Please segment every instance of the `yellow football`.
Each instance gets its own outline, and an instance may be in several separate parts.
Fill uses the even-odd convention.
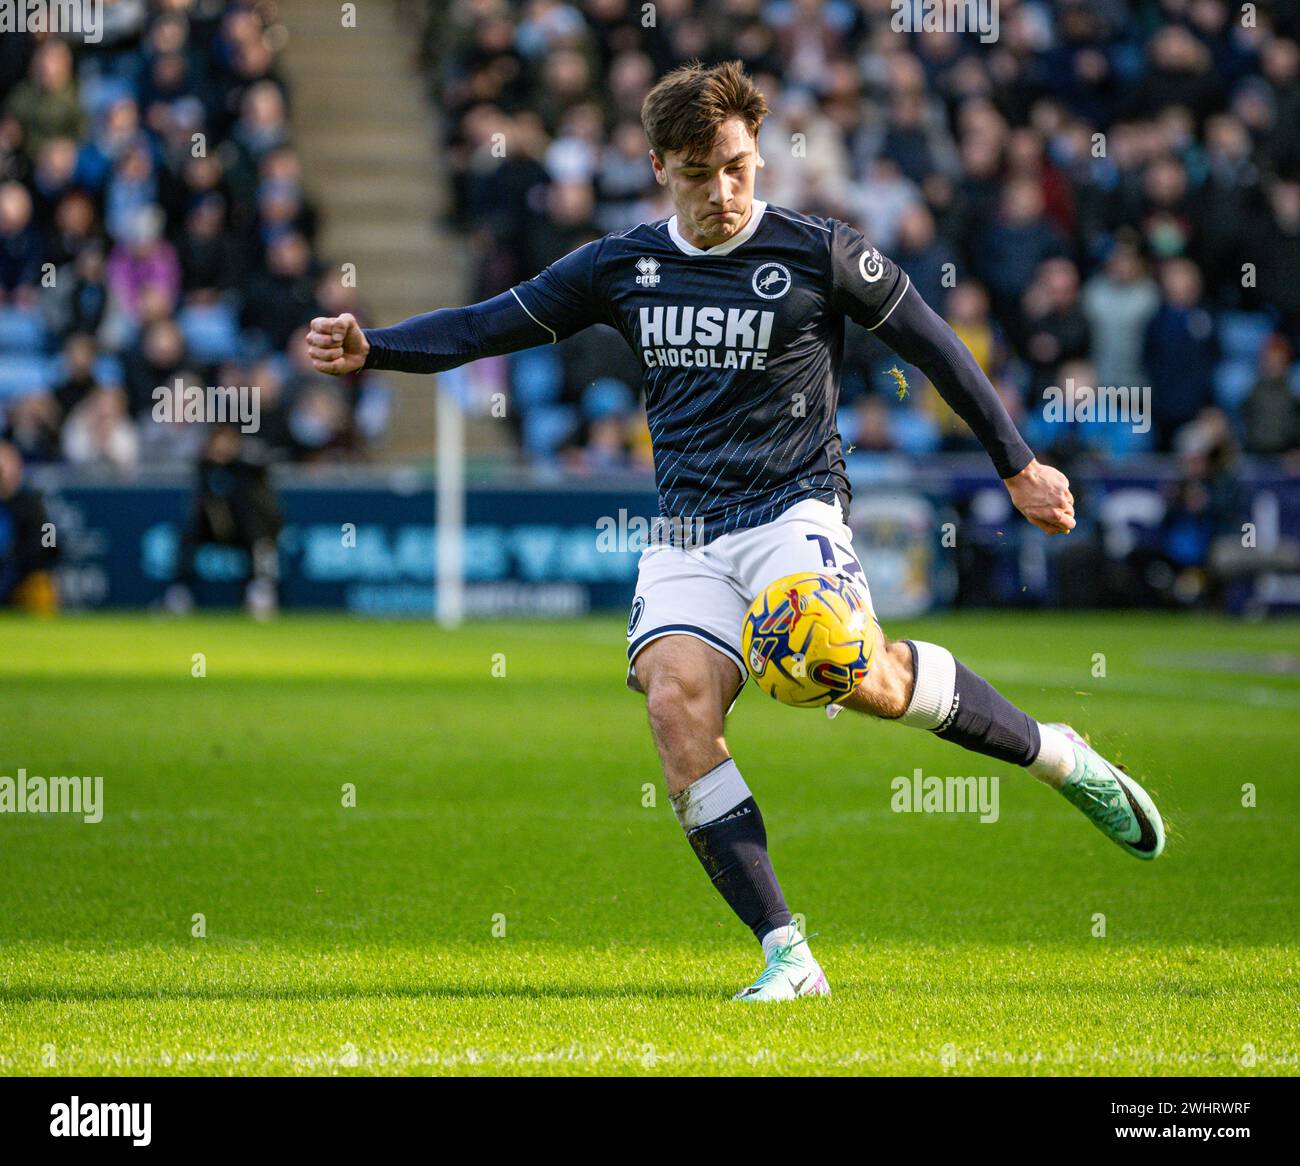
[[[851,693],[869,673],[876,640],[876,622],[865,592],[851,577],[803,571],[773,581],[757,596],[745,616],[742,631],[742,649],[750,674],[762,690],[775,699],[796,707],[822,707]]]

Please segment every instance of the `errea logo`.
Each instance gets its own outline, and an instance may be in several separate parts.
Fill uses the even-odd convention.
[[[657,286],[661,278],[657,273],[660,265],[658,261],[651,257],[642,256],[635,264],[639,274],[636,279],[637,284],[644,287],[652,287]]]
[[[752,286],[755,293],[765,299],[772,300],[783,297],[790,289],[792,281],[789,271],[783,264],[769,261],[759,265],[755,270],[752,280]]]

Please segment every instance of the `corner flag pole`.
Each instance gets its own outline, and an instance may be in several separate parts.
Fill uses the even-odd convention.
[[[463,412],[453,393],[438,386],[436,393],[436,616],[442,626],[452,628],[459,626],[464,618],[465,546],[465,436]]]

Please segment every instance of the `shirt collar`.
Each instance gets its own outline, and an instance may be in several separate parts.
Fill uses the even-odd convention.
[[[727,254],[744,244],[754,233],[759,225],[767,206],[765,201],[754,199],[751,204],[751,214],[748,222],[743,229],[724,243],[711,248],[703,249],[695,246],[684,239],[678,229],[678,218],[674,214],[668,221],[667,229],[672,242],[687,256],[711,256]]]

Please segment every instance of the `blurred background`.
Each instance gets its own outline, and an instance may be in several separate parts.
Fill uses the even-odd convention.
[[[365,0],[343,7],[299,0],[108,0],[98,37],[0,32],[0,603],[32,610],[228,607],[432,616],[439,607],[439,575],[467,615],[568,615],[627,606],[636,576],[636,538],[601,539],[657,512],[637,360],[609,328],[430,378],[371,373],[338,380],[313,373],[300,343],[312,315],[353,311],[368,326],[496,295],[588,240],[673,213],[653,180],[638,109],[661,73],[688,60],[742,59],[769,98],[757,198],[853,223],[897,262],[972,350],[1040,458],[1071,475],[1081,522],[1069,539],[1048,540],[1017,518],[979,445],[914,369],[900,394],[893,354],[849,322],[839,421],[854,489],[854,538],[884,616],[951,607],[1196,607],[1255,616],[1300,606],[1300,5],[1280,0],[1000,0],[997,34],[899,31],[891,0],[531,0]],[[254,432],[156,415],[154,390],[181,384],[256,388],[260,417]],[[1097,418],[1098,385],[1140,389],[1144,418]]]

